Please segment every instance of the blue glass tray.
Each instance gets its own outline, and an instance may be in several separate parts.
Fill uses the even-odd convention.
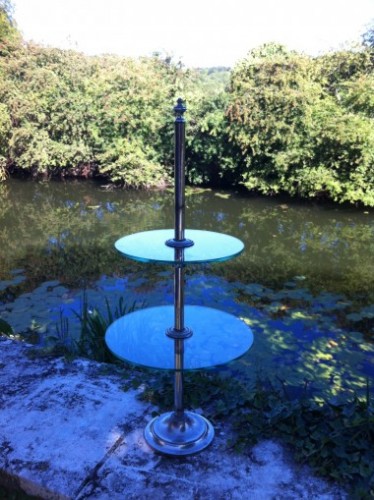
[[[174,306],[161,306],[159,307],[147,308],[125,315],[110,325],[106,332],[105,340],[110,351],[120,359],[139,365],[161,369],[174,369],[174,340],[166,336],[165,331],[169,328],[174,326]],[[186,370],[214,367],[241,357],[253,344],[253,335],[251,329],[240,319],[228,313],[215,309],[198,306],[185,306],[185,326],[193,330],[193,335],[184,341],[185,349],[184,366]]]
[[[172,248],[165,245],[166,241],[174,238],[174,229],[163,229],[143,232],[133,234],[123,237],[116,241],[115,246],[118,251],[127,257],[131,259],[143,262],[174,263],[181,261],[177,258],[177,252]],[[199,230],[185,230],[185,238],[194,241],[194,245],[183,250],[183,262],[188,263],[197,263],[220,262],[230,259],[240,254],[244,248],[244,244],[238,239],[232,236],[214,232]]]

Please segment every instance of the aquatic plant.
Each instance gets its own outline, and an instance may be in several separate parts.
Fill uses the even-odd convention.
[[[113,362],[117,360],[111,353],[107,347],[105,341],[105,333],[108,327],[113,321],[138,308],[135,301],[129,306],[125,304],[123,297],[120,298],[118,303],[113,310],[107,297],[104,300],[106,308],[105,314],[96,307],[91,308],[87,300],[87,294],[84,294],[80,314],[75,313],[80,322],[80,334],[79,338],[76,342],[76,355],[87,356],[95,360],[103,362]]]

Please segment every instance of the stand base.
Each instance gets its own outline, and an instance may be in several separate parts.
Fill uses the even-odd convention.
[[[144,430],[144,436],[146,441],[150,447],[159,452],[168,455],[181,456],[195,454],[205,449],[212,441],[214,437],[214,429],[210,422],[199,414],[186,411],[180,416],[173,412],[165,413],[151,420]]]

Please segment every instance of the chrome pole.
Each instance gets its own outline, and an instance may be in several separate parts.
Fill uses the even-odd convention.
[[[179,332],[183,332],[184,328],[184,275],[183,268],[184,250],[175,249],[175,260],[178,262],[175,267],[174,272],[174,326],[175,330]]]
[[[174,239],[166,240],[165,245],[175,248],[174,289],[174,327],[167,330],[166,335],[179,341],[182,339],[188,338],[192,335],[192,331],[184,326],[184,249],[193,245],[193,241],[185,238],[185,119],[183,115],[187,109],[180,97],[174,109],[176,115],[175,122],[175,150],[174,173],[174,181],[175,185],[174,192],[175,207],[174,222]],[[183,353],[184,349],[179,346],[178,351]],[[178,348],[175,345],[175,354]],[[183,359],[182,361],[182,370],[183,368]],[[177,359],[176,353],[174,358]]]
[[[184,114],[187,109],[180,97],[174,109],[176,115],[175,124],[175,143],[174,180],[175,184],[174,197],[175,205],[174,224],[174,240],[168,240],[166,244],[175,248],[174,289],[174,328],[168,329],[166,333],[168,336],[174,339],[174,362],[175,366],[174,375],[174,416],[176,421],[184,422],[183,387],[184,347],[184,339],[192,336],[192,331],[184,326],[184,320],[184,248],[193,245],[193,241],[185,239],[185,121]]]
[[[185,119],[183,115],[186,109],[181,98],[179,98],[175,107],[174,110],[176,114],[175,125],[175,168],[174,166],[175,178],[175,235],[174,239],[179,242],[183,241],[185,238],[184,231],[185,233],[185,174],[184,170],[185,160]]]
[[[176,248],[185,248],[194,245],[193,241],[185,238],[185,119],[183,115],[187,109],[184,104],[182,99],[179,98],[174,109],[176,115],[175,122],[175,136],[174,173],[174,181],[175,185],[174,196],[175,201],[174,214],[174,239],[170,239],[166,241],[166,245]]]
[[[174,401],[175,413],[178,420],[183,419],[184,414],[183,391],[183,375],[184,353],[184,339],[179,340],[175,339],[174,341],[175,363],[174,386]]]

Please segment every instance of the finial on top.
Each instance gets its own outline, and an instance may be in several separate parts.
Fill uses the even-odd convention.
[[[183,102],[183,100],[182,98],[178,98],[177,100],[177,104],[174,108],[174,111],[176,115],[176,121],[185,121],[183,115],[184,113],[187,109]]]

